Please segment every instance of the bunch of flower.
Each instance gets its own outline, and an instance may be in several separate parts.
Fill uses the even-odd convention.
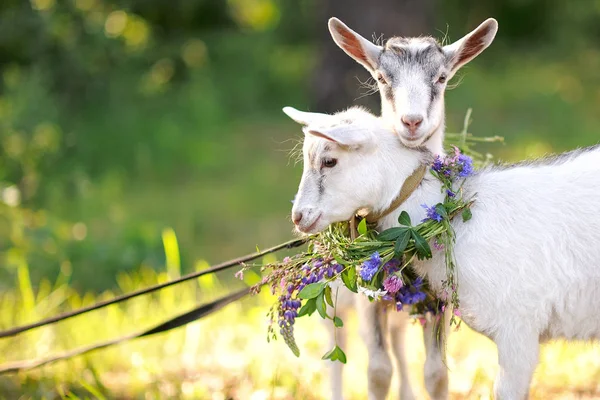
[[[263,266],[262,271],[270,270],[253,291],[258,291],[262,285],[270,286],[272,293],[277,295],[277,303],[269,310],[270,323],[268,339],[276,339],[275,325],[294,354],[300,355],[294,337],[294,325],[297,318],[317,312],[322,318],[331,320],[336,328],[344,325],[336,314],[333,292],[334,282],[340,282],[352,292],[363,294],[374,300],[387,301],[398,311],[408,310],[422,321],[425,313],[430,312],[440,316],[448,304],[454,308],[454,315],[460,316],[453,250],[455,237],[450,221],[460,213],[464,221],[471,218],[470,206],[474,201],[463,199],[462,186],[464,179],[474,173],[472,158],[462,154],[455,146],[453,153],[444,159],[437,157],[429,170],[441,182],[445,197],[443,202],[432,206],[422,205],[426,210],[426,217],[418,225],[412,225],[410,216],[403,211],[398,219],[399,226],[379,233],[367,226],[364,218],[358,225],[358,237],[351,241],[349,233],[349,222],[330,225],[327,230],[311,237],[307,252],[291,257],[287,257],[280,263]],[[427,259],[432,257],[431,242],[436,250],[444,252],[447,270],[447,278],[443,283],[443,299],[437,299],[427,283],[409,267],[415,259]],[[345,354],[337,345],[322,358],[346,362]]]
[[[279,333],[295,355],[299,355],[299,350],[295,342],[294,333],[294,325],[297,318],[307,314],[312,314],[317,308],[315,302],[308,301],[303,305],[303,298],[301,294],[305,288],[312,287],[316,284],[322,284],[326,281],[331,281],[342,272],[343,267],[335,262],[332,257],[324,258],[317,253],[306,253],[286,258],[281,263],[273,264],[263,267],[262,270],[270,269],[270,273],[265,276],[260,283],[252,287],[253,293],[258,293],[263,285],[269,285],[271,293],[277,295],[277,301],[267,314],[270,320],[267,340],[276,339],[275,323],[279,328]],[[250,268],[246,266],[236,275],[241,278],[244,270]],[[325,307],[324,302],[319,308],[319,313],[324,312]],[[328,303],[333,306],[330,294]]]

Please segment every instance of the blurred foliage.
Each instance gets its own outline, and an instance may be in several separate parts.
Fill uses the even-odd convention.
[[[301,132],[279,112],[284,104],[310,109],[309,77],[315,72],[318,34],[326,30],[325,21],[318,20],[318,0],[5,0],[0,3],[0,266],[1,326],[5,328],[159,281],[185,272],[227,259],[288,238],[292,227],[287,218],[300,173],[289,154]],[[472,131],[481,136],[504,135],[507,145],[494,153],[502,159],[515,160],[597,143],[600,130],[600,24],[600,1],[534,0],[504,0],[500,2],[449,0],[437,3],[437,35],[456,40],[491,15],[499,19],[500,31],[493,45],[459,74],[460,86],[447,93],[448,130],[457,131],[467,108],[474,108]],[[272,366],[259,362],[267,351],[262,345],[264,303],[247,309],[237,304],[205,324],[128,346],[122,355],[119,348],[18,377],[0,380],[0,395],[25,392],[32,398],[51,397],[68,386],[81,396],[90,396],[88,388],[133,398],[146,389],[150,397],[202,397],[205,393],[242,394],[240,398],[283,398],[316,396],[313,389],[323,385],[318,357],[310,366],[286,360]],[[172,290],[2,343],[4,360],[35,356],[96,340],[148,324],[217,293],[232,281],[227,271],[211,281]],[[582,393],[594,393],[588,382],[598,382],[598,365],[581,354],[566,371],[551,370],[567,361],[566,350],[556,350],[543,368],[550,380],[539,380],[542,399],[567,382]],[[455,350],[474,373],[452,377],[455,393],[488,395],[493,372],[462,353],[475,338],[457,339]],[[197,388],[198,376],[181,374],[179,367],[183,353],[205,364],[189,367],[209,375]],[[318,333],[306,336],[315,355],[322,351]],[[224,382],[221,375],[233,376],[232,369],[244,379],[237,387],[234,378]],[[217,364],[225,357],[237,362],[236,366]],[[364,396],[364,387],[358,387],[354,397]],[[368,18],[369,8],[354,11]],[[53,376],[68,384],[58,388]],[[173,231],[179,234],[176,255]],[[128,387],[129,370],[136,377]],[[419,354],[414,371],[421,371]],[[119,387],[102,388],[108,381]],[[199,335],[210,338],[198,344]],[[234,320],[237,330],[227,329]],[[357,81],[356,96],[362,94]]]
[[[290,230],[286,218],[298,171],[282,170],[296,127],[284,121],[279,110],[285,104],[300,106],[310,104],[306,83],[315,66],[317,1],[309,0],[289,2],[281,0],[179,0],[175,1],[121,0],[9,0],[0,4],[0,191],[4,204],[1,212],[0,245],[6,273],[14,273],[12,252],[19,250],[32,267],[34,283],[44,276],[56,275],[61,265],[73,265],[73,282],[83,288],[100,290],[113,287],[115,272],[160,264],[160,230],[168,224],[182,235],[182,258],[187,266],[197,258],[222,259],[264,242],[276,242]],[[474,133],[505,136],[510,146],[501,152],[502,158],[517,158],[593,143],[600,123],[596,105],[600,99],[600,52],[594,38],[600,28],[594,22],[600,14],[600,2],[576,3],[557,0],[512,0],[491,4],[462,0],[451,0],[440,5],[439,27],[450,26],[449,37],[456,39],[491,14],[500,20],[500,34],[491,48],[466,69],[463,85],[448,94],[449,128],[459,127],[466,107],[474,107]]]

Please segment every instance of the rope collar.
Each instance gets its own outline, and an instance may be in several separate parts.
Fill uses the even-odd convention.
[[[414,192],[423,180],[427,172],[428,166],[424,164],[422,164],[405,180],[398,194],[389,207],[382,211],[377,213],[370,212],[364,217],[369,225],[377,222],[382,218],[390,214],[404,203]],[[351,238],[354,239],[357,237],[358,216],[355,214],[350,221]]]

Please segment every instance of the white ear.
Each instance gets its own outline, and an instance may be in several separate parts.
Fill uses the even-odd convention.
[[[489,18],[481,24],[474,30],[459,40],[451,44],[444,47],[443,49],[448,61],[448,66],[452,75],[461,67],[473,59],[491,44],[494,39],[498,29],[498,24],[495,19]]]
[[[292,107],[287,106],[282,109],[284,113],[296,122],[300,124],[305,126],[310,124],[325,123],[325,121],[331,120],[331,115],[321,113],[317,113],[307,112],[300,111]]]
[[[358,147],[368,144],[373,140],[373,134],[366,128],[353,125],[344,124],[326,128],[316,128],[306,127],[302,130],[307,134],[313,135],[339,144],[343,146]]]
[[[382,48],[374,44],[370,41],[364,38],[352,30],[337,18],[334,17],[329,19],[328,26],[331,34],[335,43],[349,55],[371,72],[375,71],[378,65],[378,61]]]

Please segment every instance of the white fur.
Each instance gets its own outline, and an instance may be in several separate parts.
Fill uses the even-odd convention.
[[[496,399],[522,399],[527,397],[531,377],[538,362],[539,342],[554,338],[590,340],[600,338],[600,215],[597,204],[600,193],[600,147],[561,156],[557,159],[509,167],[483,170],[467,180],[464,188],[466,197],[477,196],[472,208],[473,218],[464,224],[459,216],[452,221],[456,236],[455,254],[457,263],[461,317],[471,328],[487,336],[497,344],[500,369],[495,384]],[[330,156],[339,156],[338,170],[326,179],[322,197],[317,203],[305,195],[301,186],[294,208],[311,207],[321,214],[322,222],[310,232],[320,231],[329,223],[345,220],[352,216],[352,210],[346,216],[326,205],[335,202],[347,211],[365,207],[376,210],[385,209],[392,201],[403,182],[418,165],[428,161],[428,154],[402,146],[378,120],[365,112],[361,118],[354,110],[355,120],[337,124],[338,136],[345,125],[360,126],[369,130],[374,142],[357,148],[337,147]],[[400,211],[406,210],[414,222],[424,218],[423,203],[433,205],[443,200],[440,183],[430,175],[403,205],[381,222],[381,230],[395,225]],[[433,288],[439,291],[446,272],[443,251],[434,251],[433,259],[415,263],[416,272],[428,278]],[[317,152],[311,157],[318,157],[320,138],[307,134],[305,152]],[[351,188],[352,196],[337,188]]]
[[[336,44],[350,56],[366,68],[376,81],[381,95],[382,118],[389,128],[395,132],[407,147],[427,146],[434,154],[443,154],[444,118],[444,93],[448,81],[453,77],[457,70],[477,56],[491,44],[496,34],[498,26],[496,19],[489,18],[471,32],[454,43],[441,47],[432,38],[392,38],[383,46],[377,46],[355,32],[337,18],[330,18],[329,29]],[[417,127],[411,127],[402,121],[415,117],[423,119]],[[429,56],[421,56],[428,47],[433,50]],[[444,82],[438,81],[441,76],[446,78]],[[408,53],[414,57],[405,57]]]
[[[391,349],[395,359],[400,377],[399,399],[410,400],[415,398],[404,348],[404,333],[409,319],[405,312],[397,313],[387,312],[387,319],[381,318],[373,324],[361,324],[361,335],[367,347],[369,362],[368,385],[369,399],[385,399],[389,390],[392,373],[392,364],[389,354]],[[312,150],[312,145],[324,149],[328,142],[309,139],[315,134],[319,137],[332,136],[345,146],[365,146],[365,142],[374,139],[369,132],[370,121],[379,124],[375,117],[359,108],[352,108],[335,116],[317,113],[303,112],[290,107],[284,107],[284,112],[298,123],[305,125],[304,132],[308,134],[304,146],[304,165],[313,170],[302,182],[307,197],[319,198],[315,172],[320,167],[319,163],[309,159],[308,155]],[[448,375],[439,344],[435,339],[435,332],[439,322],[429,319],[424,328],[423,334],[427,356],[424,367],[425,385],[432,399],[442,400],[447,398]],[[380,311],[381,304],[369,302],[353,294],[342,285],[338,290],[337,313],[347,315],[353,307],[357,308],[360,320],[365,321],[374,320],[375,313]],[[339,400],[343,399],[343,365],[335,362],[331,367],[331,381],[332,399]],[[299,225],[300,230],[311,226],[320,217],[309,207],[303,210],[303,220]],[[443,136],[435,136],[425,144],[433,151],[442,147]],[[335,128],[342,118],[353,121],[364,121],[366,124],[359,124],[351,128],[345,124],[340,131]],[[389,335],[381,344],[370,340],[377,329]],[[346,331],[343,327],[337,334],[338,341],[346,342]],[[341,215],[346,215],[349,210],[341,209]],[[383,366],[389,367],[386,373],[382,372]],[[330,337],[333,341],[333,330]],[[347,196],[353,195],[348,191]]]

